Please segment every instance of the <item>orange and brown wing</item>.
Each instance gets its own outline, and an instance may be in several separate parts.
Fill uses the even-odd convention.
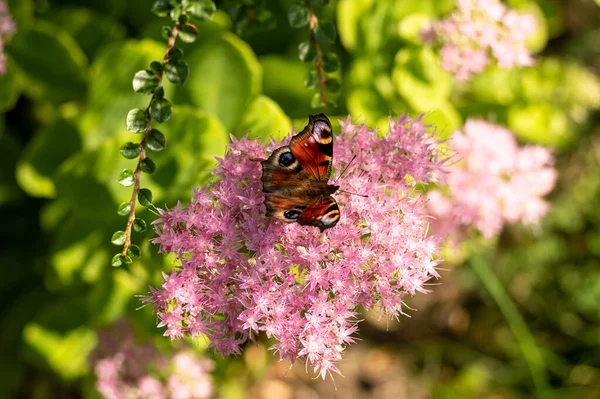
[[[333,136],[331,123],[327,117],[323,114],[309,116],[309,123],[302,131],[293,137],[289,146],[295,158],[306,172],[312,178],[327,182],[331,173],[333,148]]]
[[[326,197],[322,197],[309,203],[299,216],[297,220],[300,225],[310,225],[317,226],[322,231],[328,228],[335,226],[338,222],[340,218],[340,213],[338,205],[334,198],[330,196]]]

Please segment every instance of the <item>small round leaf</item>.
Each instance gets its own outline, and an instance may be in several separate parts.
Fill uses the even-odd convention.
[[[150,104],[150,114],[151,118],[159,123],[163,123],[167,121],[171,117],[172,111],[172,105],[167,99],[163,98],[158,99],[154,98]]]
[[[181,24],[186,24],[188,22],[189,18],[187,15],[183,14],[179,16],[178,21]]]
[[[137,158],[140,154],[141,151],[139,143],[130,142],[126,142],[120,147],[119,151],[124,158],[129,159],[133,159]]]
[[[177,60],[182,58],[183,56],[183,52],[180,48],[174,47],[170,50],[169,51],[168,55],[171,61],[172,60]]]
[[[300,28],[304,26],[308,25],[310,18],[310,13],[308,9],[304,5],[294,4],[289,8],[288,13],[288,18],[290,25],[294,28]]]
[[[173,29],[171,26],[166,25],[161,27],[161,36],[165,39],[167,39],[172,35]]]
[[[162,71],[163,67],[162,68],[162,63],[158,61],[152,61],[149,68],[152,73],[156,74]]]
[[[122,261],[126,264],[131,264],[133,261],[130,255],[129,254],[126,256],[121,256]]]
[[[198,34],[198,30],[194,25],[190,24],[185,24],[178,33],[179,38],[184,42],[187,43],[193,43],[196,39]]]
[[[317,50],[315,46],[310,42],[309,41],[305,41],[300,43],[298,48],[299,54],[299,58],[304,62],[310,62],[314,60],[317,54]]]
[[[336,79],[330,78],[332,79],[327,79],[325,86],[326,86],[327,90],[334,94],[338,94],[341,89],[341,85],[340,82]]]
[[[312,98],[311,103],[311,107],[314,108],[319,108],[324,106],[325,105],[322,101],[322,99],[320,95],[320,93],[315,93]]]
[[[200,20],[208,20],[212,18],[216,10],[216,4],[211,0],[199,0],[193,1],[189,0],[184,2],[184,9],[190,13],[194,17]]]
[[[165,87],[161,86],[157,88],[154,93],[154,98],[156,98],[160,99],[164,97],[164,88]]]
[[[316,73],[315,69],[311,69],[306,75],[304,79],[304,84],[307,88],[311,89],[315,88],[318,84],[319,82],[319,78]]]
[[[134,231],[139,232],[137,233],[142,233],[146,231],[147,226],[146,221],[140,218],[135,218],[133,223],[133,227]]]
[[[319,23],[314,29],[315,37],[318,43],[322,46],[329,46],[334,44],[337,36],[335,26],[331,23]]]
[[[154,173],[156,169],[156,165],[152,159],[147,157],[141,162],[140,167],[143,172],[150,174]]]
[[[139,246],[131,244],[127,251],[127,255],[132,259],[139,258],[141,253]]]
[[[182,14],[182,10],[183,11],[180,5],[176,5],[171,9],[170,14],[170,18],[174,21],[176,22]]]
[[[141,133],[145,131],[148,125],[147,115],[145,111],[140,109],[133,109],[128,113],[126,122],[127,130],[131,132],[137,133]]]
[[[149,189],[143,188],[138,193],[138,199],[139,203],[143,206],[148,207],[152,205],[153,196],[151,191]]]
[[[121,257],[121,253],[117,253],[119,254],[114,255],[111,261],[111,265],[114,267],[120,267],[123,263]]]
[[[120,184],[126,187],[132,186],[135,182],[134,173],[129,169],[124,169],[119,176],[118,180]]]
[[[113,235],[111,239],[112,244],[119,246],[124,244],[126,240],[126,236],[124,231],[116,231]]]
[[[338,71],[340,68],[340,61],[338,57],[335,53],[326,53],[323,57],[323,71],[327,73],[332,73]]]
[[[124,216],[128,215],[131,209],[130,204],[129,202],[122,202],[119,206],[117,211],[118,215],[123,216]]]
[[[171,60],[165,64],[165,72],[167,79],[171,82],[175,84],[183,84],[187,79],[189,75],[189,68],[186,62],[182,59],[175,60]]]
[[[167,16],[171,9],[173,8],[171,4],[170,5],[170,0],[156,0],[152,7],[152,12],[161,17],[163,17]]]
[[[133,84],[134,91],[141,94],[152,94],[158,86],[158,78],[152,71],[148,70],[141,70],[134,75]]]
[[[148,135],[147,139],[146,144],[149,149],[153,151],[162,151],[166,146],[166,138],[164,134],[160,131],[156,129],[152,129]]]

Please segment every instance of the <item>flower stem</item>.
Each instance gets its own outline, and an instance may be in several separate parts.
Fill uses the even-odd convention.
[[[141,166],[146,157],[146,142],[148,135],[152,129],[150,113],[150,105],[155,97],[155,94],[153,94],[148,106],[145,111],[147,120],[148,121],[147,126],[143,133],[142,139],[140,143],[140,153],[138,163],[134,173],[134,186],[131,198],[129,202],[130,208],[128,219],[125,231],[125,241],[121,255],[125,258],[131,245],[131,234],[133,225],[135,218],[135,206],[137,196],[140,190],[141,172]],[[167,49],[162,61],[162,68],[156,75],[158,79],[157,89],[162,86],[162,81],[164,68],[170,57],[169,53],[174,46],[179,31],[181,26],[179,20],[174,26],[168,39]]]
[[[532,334],[522,316],[504,288],[501,283],[491,270],[487,261],[483,256],[476,255],[471,258],[470,265],[472,269],[483,284],[496,303],[512,331],[530,371],[536,392],[537,396],[541,398],[547,397],[549,390],[547,382],[547,375],[545,362]]]
[[[310,15],[310,41],[314,44],[317,51],[317,55],[315,61],[315,69],[316,73],[319,78],[319,85],[321,101],[323,105],[327,104],[326,92],[325,88],[326,80],[322,68],[322,61],[323,53],[321,48],[317,40],[314,32],[314,28],[318,25],[319,21],[309,1],[305,0],[306,7],[309,11]]]

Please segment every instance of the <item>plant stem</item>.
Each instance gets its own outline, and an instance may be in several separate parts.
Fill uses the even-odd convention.
[[[128,250],[131,245],[131,234],[133,225],[135,218],[135,206],[137,196],[140,190],[141,170],[141,166],[146,157],[146,141],[149,133],[152,129],[150,113],[150,104],[149,104],[145,111],[148,122],[147,126],[143,133],[142,139],[140,143],[140,154],[137,166],[134,172],[134,186],[131,198],[129,202],[130,208],[128,219],[125,231],[125,241],[121,255],[124,257],[127,256]],[[168,39],[167,49],[162,61],[162,68],[156,75],[158,79],[157,89],[162,86],[162,82],[164,67],[169,60],[169,56],[170,50],[174,47],[178,32],[180,28],[180,22],[177,21]],[[156,97],[153,93],[150,103]]]
[[[318,19],[309,1],[305,0],[306,6],[309,11],[310,15],[310,40],[315,46],[317,51],[317,55],[315,61],[315,68],[317,75],[319,78],[319,85],[321,101],[323,105],[327,103],[326,92],[325,88],[326,80],[322,68],[322,61],[323,53],[314,33],[314,29],[319,23]]]
[[[542,355],[531,332],[522,316],[497,277],[493,273],[484,257],[480,255],[474,255],[471,260],[470,265],[472,269],[481,281],[496,303],[508,324],[521,350],[524,359],[527,364],[532,377],[537,397],[547,397],[549,391],[546,368]]]

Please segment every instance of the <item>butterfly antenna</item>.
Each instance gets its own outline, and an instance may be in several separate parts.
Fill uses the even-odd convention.
[[[337,182],[343,175],[351,164],[356,158],[356,156],[355,154],[345,167],[340,174],[334,183],[334,186]]]
[[[368,198],[368,195],[360,194],[347,191],[340,189],[337,190],[337,191],[345,193],[352,195],[355,195],[360,196],[366,198]]]

